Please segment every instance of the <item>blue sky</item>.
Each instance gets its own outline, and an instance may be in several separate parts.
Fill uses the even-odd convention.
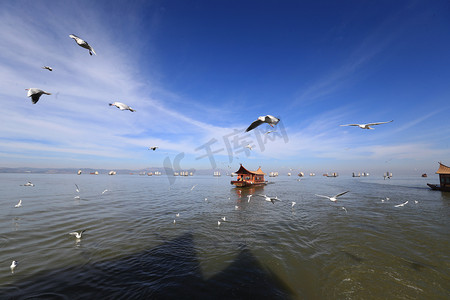
[[[120,169],[137,169],[162,166],[177,161],[182,169],[238,168],[240,162],[251,169],[260,166],[267,171],[292,169],[307,172],[381,172],[386,170],[410,173],[435,172],[438,160],[450,164],[450,67],[450,3],[445,1],[113,1],[41,1],[1,1],[0,6],[0,99],[3,109],[0,125],[0,167],[57,167]],[[263,135],[268,129],[265,125],[247,134],[242,131],[258,117],[269,113],[282,119],[275,133]],[[25,88],[39,88],[53,94],[45,96],[34,106],[26,95]],[[75,44],[68,34],[75,34],[86,40],[96,50],[97,56],[89,56],[88,51]],[[344,124],[389,121],[395,121],[369,130],[338,126]],[[134,108],[137,112],[121,111],[107,104],[114,101],[124,102]],[[255,146],[251,152],[242,147],[249,143]],[[45,65],[53,67],[53,73],[40,68]],[[160,146],[157,151],[146,150],[151,146]]]

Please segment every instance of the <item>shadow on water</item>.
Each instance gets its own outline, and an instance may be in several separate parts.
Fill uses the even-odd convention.
[[[119,259],[94,263],[78,267],[54,270],[28,278],[23,278],[18,282],[0,289],[0,299],[91,299],[97,297],[104,299],[249,299],[292,299],[294,293],[274,274],[263,267],[245,246],[240,248],[238,256],[229,266],[209,279],[205,279],[202,275],[198,259],[196,255],[192,234],[187,233],[157,247]]]

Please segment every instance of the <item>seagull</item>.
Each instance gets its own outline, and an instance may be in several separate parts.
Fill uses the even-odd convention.
[[[249,126],[246,130],[246,132],[247,132],[255,128],[264,123],[268,123],[269,125],[273,127],[275,125],[280,121],[280,119],[270,115],[265,115],[267,116],[261,116]]]
[[[394,121],[392,120],[390,121],[384,122],[380,122],[364,124],[353,124],[339,125],[342,126],[356,126],[362,129],[375,129],[370,126],[378,125],[383,124],[389,123]]]
[[[192,185],[191,192],[197,185],[196,183],[193,187]]]
[[[157,146],[152,146],[154,147],[149,147],[148,150],[153,150],[154,151],[158,148],[160,147]]]
[[[274,205],[275,201],[281,201],[281,200],[277,198],[277,196],[274,198],[270,197],[266,195],[260,195],[258,196],[264,197],[266,201],[269,201],[273,203]]]
[[[414,201],[416,205],[417,204],[420,202],[416,200]]]
[[[174,218],[173,223],[174,224],[176,224],[176,220]]]
[[[252,150],[252,146],[249,144],[244,147],[247,148],[250,150]]]
[[[16,209],[17,208],[22,206],[22,200],[19,200],[18,204],[15,205]]]
[[[295,204],[296,206],[296,202],[292,202],[292,206],[293,208]]]
[[[270,130],[264,133],[266,135],[273,132],[276,132],[276,130]]]
[[[221,223],[220,221],[217,222],[218,224],[219,227]]]
[[[226,217],[225,216],[220,218],[223,219],[221,220],[226,221]]]
[[[72,232],[68,234],[73,235],[78,239],[81,239],[82,235],[83,232],[87,230],[82,230],[78,233],[79,232]]]
[[[389,201],[391,199],[387,197],[385,199],[381,199],[381,202]]]
[[[109,190],[105,189],[102,193],[103,194],[107,192]]]
[[[347,212],[347,211],[345,207],[341,207],[341,209],[345,210],[346,214]]]
[[[408,201],[405,202],[401,204],[396,205],[393,207],[402,207],[408,203]]]
[[[235,205],[235,210],[238,210],[239,208],[239,206],[237,205]]]
[[[41,68],[46,69],[50,71],[54,70],[49,66],[44,66]]]
[[[337,201],[337,198],[349,192],[350,191],[347,191],[343,192],[334,196],[331,197],[322,195],[314,194],[317,196],[329,199],[330,201],[335,202]]]
[[[177,212],[176,217],[179,217],[180,215],[180,213],[178,213]]]
[[[75,196],[74,199],[80,199],[80,196]]]
[[[121,111],[126,110],[131,110],[129,111],[134,112],[136,111],[127,105],[123,103],[117,102],[112,102],[114,103],[109,103],[110,106],[115,106],[121,110]]]
[[[248,201],[249,203],[250,201],[250,200],[253,195],[251,194],[249,195],[247,195]]]
[[[35,185],[30,182],[27,182],[27,183],[22,186],[33,186]]]
[[[28,91],[27,93],[27,97],[31,97],[32,103],[35,104],[39,101],[39,99],[43,94],[50,95],[52,94],[47,92],[46,92],[40,89],[34,88],[30,88],[28,89],[24,89]]]
[[[17,261],[13,260],[10,267],[12,273],[14,273],[14,269],[15,269],[18,263]]]
[[[69,37],[75,40],[76,43],[80,46],[84,48],[89,50],[89,53],[92,57],[92,53],[96,55],[95,51],[94,50],[87,42],[75,35],[71,34],[70,33]]]
[[[76,186],[76,192],[79,192],[77,193],[81,192],[79,190],[79,186],[78,188],[77,184],[75,184]]]

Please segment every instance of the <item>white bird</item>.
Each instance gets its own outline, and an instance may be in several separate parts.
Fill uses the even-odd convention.
[[[292,206],[293,208],[295,204],[296,206],[296,202],[292,202]]]
[[[117,102],[112,102],[114,103],[109,103],[110,106],[115,106],[121,110],[121,111],[126,110],[131,110],[129,111],[134,112],[136,111],[127,105],[123,103]]]
[[[225,216],[220,218],[223,219],[221,220],[226,221],[226,217]]]
[[[265,135],[270,134],[268,133],[276,132],[276,130],[270,130],[266,132],[265,131]]]
[[[35,185],[30,182],[27,182],[27,183],[22,186],[33,186]]]
[[[180,213],[178,213],[177,212],[176,217],[179,217],[180,215]]]
[[[401,204],[395,205],[395,207],[402,207],[408,203],[408,201],[405,202]]]
[[[77,193],[81,192],[79,190],[79,186],[78,188],[77,184],[75,184],[76,186],[76,192],[79,192]]]
[[[239,206],[237,205],[235,205],[235,210],[238,210],[239,208]]]
[[[250,200],[253,195],[251,194],[249,195],[247,195],[248,201],[249,203],[250,201]]]
[[[18,263],[17,261],[13,260],[10,266],[11,272],[14,273],[14,269],[15,269]]]
[[[74,199],[80,199],[80,196],[75,196]]]
[[[249,144],[244,147],[247,148],[250,150],[252,150],[252,146]]]
[[[220,221],[217,222],[218,224],[219,227],[221,223]]]
[[[103,194],[107,192],[109,190],[105,189],[102,193]]]
[[[341,207],[341,209],[345,210],[346,214],[347,212],[347,211],[345,207]]]
[[[174,218],[173,223],[174,224],[176,224],[176,220]]]
[[[191,192],[197,185],[196,183],[193,187],[192,185]]]
[[[39,101],[39,99],[43,94],[50,95],[52,94],[47,92],[46,92],[40,89],[34,88],[30,88],[28,89],[24,89],[28,91],[27,93],[27,97],[31,97],[32,103],[35,104]]]
[[[420,202],[416,200],[414,201],[416,205],[417,204]]]
[[[387,197],[385,199],[381,199],[381,202],[385,203],[383,202],[388,201],[391,199]]]
[[[207,201],[207,200],[206,196],[204,200]]]
[[[384,122],[380,122],[364,124],[353,124],[339,125],[342,126],[356,126],[362,129],[375,129],[370,126],[378,125],[383,124],[389,123],[394,121],[392,120],[390,121]]]
[[[329,199],[330,201],[335,202],[337,201],[337,198],[349,192],[350,191],[346,191],[344,192],[343,192],[331,197],[322,195],[314,194],[317,196]]]
[[[148,150],[153,150],[154,151],[158,148],[160,147],[157,146],[152,146],[154,147],[149,147]]]
[[[19,200],[18,204],[15,205],[16,209],[17,208],[22,206],[22,200]]]
[[[274,205],[275,201],[282,201],[276,197],[278,196],[275,197],[275,198],[267,196],[268,195],[260,195],[258,196],[264,197],[266,201],[269,201],[273,203]]]
[[[41,68],[46,69],[50,71],[54,70],[49,66],[44,66]]]
[[[261,116],[249,126],[246,130],[246,132],[247,132],[255,128],[264,123],[266,123],[273,127],[275,125],[280,121],[280,119],[270,115],[265,115],[267,116]]]
[[[80,46],[84,48],[89,50],[89,53],[92,57],[92,53],[96,55],[95,51],[94,50],[87,42],[75,35],[71,34],[70,33],[69,37],[75,40],[76,43]]]
[[[79,232],[72,232],[68,234],[73,235],[78,239],[81,239],[82,237],[83,232],[87,230],[82,230]]]

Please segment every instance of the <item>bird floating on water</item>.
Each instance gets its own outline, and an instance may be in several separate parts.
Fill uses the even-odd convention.
[[[265,115],[267,116],[261,116],[249,126],[246,130],[246,132],[247,132],[255,128],[264,123],[266,123],[273,127],[275,125],[277,125],[280,120],[280,119],[270,115]]]
[[[41,68],[46,69],[50,71],[54,71],[53,70],[50,66],[44,66]]]
[[[31,97],[32,103],[35,104],[39,101],[39,99],[43,94],[50,95],[52,94],[37,88],[30,88],[28,89],[24,89],[28,91],[27,93],[27,97]]]
[[[121,111],[126,110],[131,110],[129,111],[134,112],[136,111],[129,106],[123,103],[117,102],[112,102],[114,103],[109,103],[110,106],[115,106],[121,110]]]
[[[317,196],[329,199],[330,201],[335,202],[337,201],[337,198],[349,192],[350,191],[346,191],[344,192],[343,192],[331,197],[322,195],[314,194]]]
[[[393,122],[393,120],[385,122],[380,122],[364,124],[353,124],[339,125],[342,126],[356,126],[362,129],[375,129],[371,127],[371,126],[383,124],[387,124],[388,123]]]
[[[82,237],[83,232],[87,231],[86,230],[82,230],[79,232],[72,232],[68,234],[73,235],[78,239],[81,239]]]
[[[16,209],[17,208],[22,206],[22,200],[19,200],[18,204],[15,205]]]
[[[296,202],[292,202],[292,206],[293,208],[295,204],[296,206]]]
[[[176,217],[179,217],[180,215],[180,213],[178,213],[177,212]]]
[[[10,266],[11,272],[14,273],[14,269],[15,269],[18,263],[17,261],[13,260]]]
[[[160,147],[156,146],[152,146],[154,147],[149,147],[148,150],[153,150],[154,151]]]
[[[93,48],[85,41],[79,37],[75,35],[71,34],[70,33],[69,37],[75,40],[76,43],[80,46],[84,48],[89,50],[89,53],[92,57],[92,53],[96,55],[96,54]]]

